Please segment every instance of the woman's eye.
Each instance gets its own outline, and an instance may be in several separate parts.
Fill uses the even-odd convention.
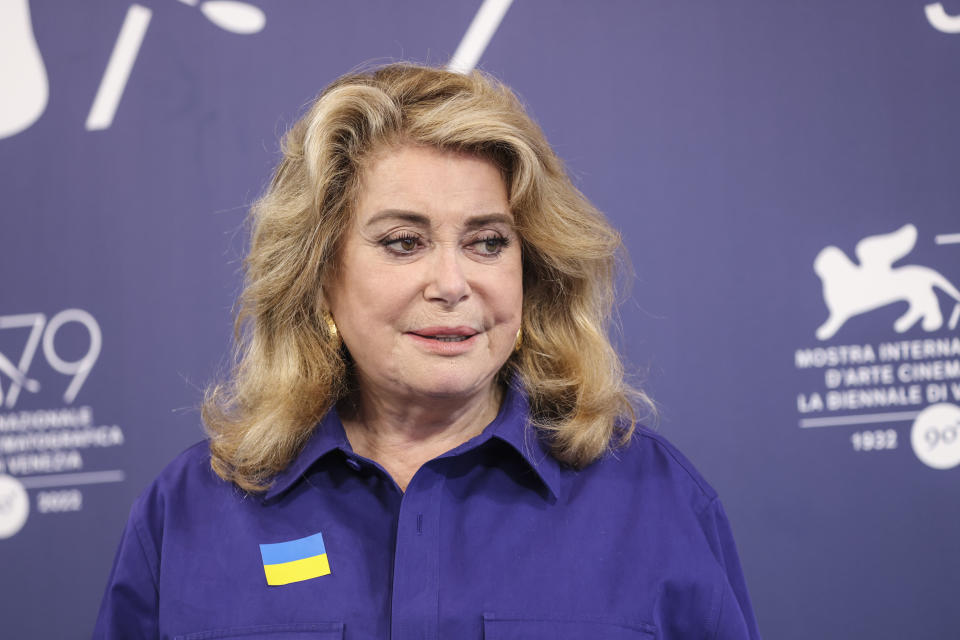
[[[403,236],[405,237],[393,238],[389,238],[383,241],[383,245],[388,249],[396,253],[403,254],[413,253],[419,247],[419,238],[412,236]]]
[[[483,255],[493,256],[498,255],[508,244],[507,238],[500,236],[494,236],[492,237],[480,239],[473,243],[474,249]]]

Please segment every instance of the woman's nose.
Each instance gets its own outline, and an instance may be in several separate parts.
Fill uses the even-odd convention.
[[[469,296],[470,288],[462,262],[464,258],[455,247],[438,247],[433,253],[429,262],[426,286],[424,290],[424,295],[428,300],[442,303],[447,306],[454,306]]]

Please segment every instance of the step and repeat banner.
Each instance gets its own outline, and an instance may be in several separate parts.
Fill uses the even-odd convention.
[[[265,186],[278,155],[278,138],[322,86],[360,64],[404,59],[487,69],[515,88],[542,126],[578,185],[623,232],[631,267],[614,325],[632,373],[659,403],[658,429],[686,453],[721,493],[733,524],[761,629],[768,638],[947,638],[960,628],[960,110],[960,0],[770,2],[762,0],[457,1],[163,0],[2,0],[0,21],[0,637],[81,638],[89,635],[130,502],[174,455],[203,437],[198,410],[202,391],[229,363],[232,310],[240,286],[246,210]]]

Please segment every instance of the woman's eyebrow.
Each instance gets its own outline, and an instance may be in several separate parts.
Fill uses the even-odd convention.
[[[429,227],[432,223],[428,216],[411,211],[390,209],[377,212],[363,225],[369,227],[385,221],[398,221],[410,223],[418,226]],[[512,215],[501,213],[490,213],[468,217],[465,223],[466,228],[473,229],[495,223],[499,223],[513,226],[514,222]]]
[[[411,223],[419,226],[430,227],[430,219],[425,215],[405,210],[386,209],[375,214],[366,222],[364,226],[368,227],[387,220],[393,220]]]
[[[469,229],[480,227],[495,223],[501,223],[512,227],[514,223],[512,215],[501,213],[490,213],[473,216],[467,219],[465,226]]]

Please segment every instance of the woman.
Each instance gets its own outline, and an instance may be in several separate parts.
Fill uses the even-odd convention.
[[[538,638],[758,638],[758,634],[728,524],[715,494],[677,451],[657,435],[635,426],[631,401],[648,402],[628,387],[604,328],[611,309],[617,234],[572,185],[542,134],[508,89],[487,77],[401,64],[343,77],[327,88],[285,138],[283,159],[267,192],[252,210],[253,234],[238,325],[238,363],[230,383],[211,389],[203,409],[210,440],[188,450],[168,467],[133,507],[103,603],[94,637]]]

